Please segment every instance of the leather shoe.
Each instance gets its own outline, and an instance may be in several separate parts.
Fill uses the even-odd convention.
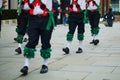
[[[42,67],[40,71],[40,73],[43,73],[41,74],[46,73],[48,72],[48,67],[46,65],[42,65]]]
[[[13,40],[17,42],[17,38],[13,38],[15,39]]]
[[[25,66],[19,71],[23,73],[23,75],[27,75],[28,73],[28,68],[29,67]]]
[[[92,44],[96,45],[100,42],[99,41],[97,38],[96,40],[91,40],[93,41],[89,43]]]
[[[29,40],[26,38],[24,38],[23,42],[27,42]]]
[[[82,48],[77,48],[79,49],[75,52],[78,53],[82,53],[83,52]]]
[[[65,52],[65,54],[69,54],[69,48],[67,47],[65,48],[63,48],[63,52]]]
[[[95,40],[94,41],[94,45],[97,45],[99,42],[99,40],[97,39]]]
[[[16,50],[15,48],[15,52],[19,53],[17,54],[22,54],[22,51],[20,47],[19,46]]]

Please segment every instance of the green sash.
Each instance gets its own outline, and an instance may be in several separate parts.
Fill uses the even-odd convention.
[[[84,24],[87,23],[87,16],[86,18],[87,14],[87,8],[84,12],[84,21],[83,19]]]
[[[99,12],[99,15],[101,13],[100,9],[100,5],[98,5],[97,3],[95,4]],[[91,0],[93,1],[95,0]]]
[[[19,2],[17,10],[18,15],[20,15],[22,8],[22,0],[19,0]]]
[[[49,18],[46,28],[46,30],[49,30],[53,22],[53,28],[55,26],[54,17],[53,16],[53,12],[51,11],[49,11]]]

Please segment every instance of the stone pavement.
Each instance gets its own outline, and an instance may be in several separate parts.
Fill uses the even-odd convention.
[[[24,59],[23,55],[14,55],[16,54],[15,51],[14,51],[17,46],[17,44],[18,43],[14,42],[13,38],[16,37],[15,26],[11,25],[7,26],[2,26],[2,31],[0,41],[0,80],[120,80],[120,23],[116,22],[114,25],[114,27],[106,27],[102,24],[100,24],[100,32],[99,37],[100,43],[96,46],[89,44],[89,43],[92,39],[90,31],[90,28],[88,24],[86,24],[85,41],[84,39],[83,50],[84,52],[81,54],[77,54],[75,53],[78,47],[78,42],[76,37],[77,33],[75,33],[74,39],[72,43],[71,50],[70,54],[66,55],[62,52],[62,48],[66,46],[66,41],[65,39],[68,28],[67,26],[59,25],[56,28],[55,26],[55,30],[54,30],[51,42],[52,46],[52,56],[50,60],[49,58],[49,69],[48,73],[44,74],[39,74],[40,70],[42,61],[42,59],[39,54],[41,43],[37,46],[37,50],[35,58],[31,60],[28,76],[21,76],[20,69],[23,67]],[[24,46],[26,43],[23,44],[23,45]]]

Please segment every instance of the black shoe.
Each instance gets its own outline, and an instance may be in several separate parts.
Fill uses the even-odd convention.
[[[41,74],[46,73],[48,72],[48,67],[46,65],[42,65],[42,67],[40,71],[40,73],[43,73]]]
[[[94,40],[93,39],[90,43],[90,44],[94,44]]]
[[[17,38],[13,38],[15,39],[13,40],[17,42]]]
[[[22,54],[22,51],[20,47],[19,46],[16,50],[15,48],[15,52],[19,53],[17,54]]]
[[[78,53],[82,53],[83,52],[82,48],[77,48],[79,49],[75,52]]]
[[[29,40],[26,38],[24,38],[23,42],[27,42]]]
[[[92,44],[96,45],[100,42],[99,41],[97,38],[96,40],[91,40],[93,41],[89,43]]]
[[[63,48],[63,51],[66,53],[64,54],[69,54],[69,48],[67,47],[65,48]]]
[[[28,73],[28,68],[29,67],[25,66],[19,71],[23,73],[23,75],[27,75]]]
[[[94,41],[94,45],[97,45],[99,42],[99,40],[97,39],[95,40]]]

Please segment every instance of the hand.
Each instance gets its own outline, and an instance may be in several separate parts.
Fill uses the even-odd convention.
[[[61,14],[62,11],[63,10],[59,8],[58,10]]]

